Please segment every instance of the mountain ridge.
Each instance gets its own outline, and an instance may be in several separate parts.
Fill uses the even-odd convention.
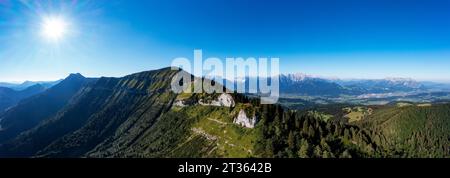
[[[171,89],[171,80],[177,72],[186,72],[164,68],[159,70],[148,71],[131,74],[120,78],[104,77],[87,81],[78,75],[73,75],[47,91],[53,93],[58,92],[55,88],[81,79],[82,85],[78,85],[67,99],[65,104],[42,117],[32,126],[24,128],[9,139],[0,140],[0,157],[136,157],[260,157],[323,158],[376,157],[425,156],[441,156],[448,157],[448,154],[437,149],[423,152],[419,155],[408,154],[409,142],[401,142],[397,145],[387,142],[385,138],[398,136],[379,131],[378,127],[372,127],[376,122],[364,124],[353,123],[349,124],[312,110],[290,110],[280,105],[262,105],[255,99],[236,93],[229,94],[233,101],[233,105],[209,104],[213,100],[222,98],[218,94],[196,93],[173,93]],[[443,109],[425,111],[430,117],[434,113],[443,116],[449,115]],[[235,120],[250,118],[254,121],[250,127],[246,127]],[[396,122],[389,126],[397,128],[408,128],[408,122]],[[34,108],[41,109],[39,104],[25,107],[24,112]],[[28,117],[11,117],[8,121],[21,120]],[[400,108],[391,105],[394,114]],[[439,119],[431,119],[431,123],[440,123]],[[434,142],[441,148],[445,142]],[[422,121],[428,119],[421,116],[416,121]],[[0,138],[5,137],[5,132],[0,132]],[[28,100],[39,100],[40,97],[33,97]],[[189,82],[196,81],[192,75]],[[7,131],[11,126],[5,125]],[[431,135],[440,133],[432,131]],[[364,120],[360,122],[368,122],[371,120]],[[378,116],[377,109],[374,116]],[[410,112],[416,112],[415,108]]]
[[[0,132],[0,142],[8,140],[14,137],[21,132],[30,129],[46,118],[54,114],[65,105],[66,105],[72,96],[76,94],[81,87],[93,79],[87,79],[83,77],[68,77],[54,86],[41,93],[21,101],[14,107],[0,114],[0,124],[3,128]]]

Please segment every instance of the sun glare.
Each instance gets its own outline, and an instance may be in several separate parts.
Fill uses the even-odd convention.
[[[66,20],[64,18],[54,16],[56,17],[47,17],[42,20],[41,29],[42,27],[42,35],[47,39],[53,41],[58,41],[62,39],[67,33],[68,29],[68,24]]]

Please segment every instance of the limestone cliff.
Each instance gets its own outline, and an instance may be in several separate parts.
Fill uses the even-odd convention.
[[[256,124],[257,120],[256,116],[250,117],[252,118],[247,117],[247,116],[246,112],[242,109],[241,109],[237,117],[234,119],[233,123],[240,125],[244,127],[250,128],[254,128],[254,127]]]

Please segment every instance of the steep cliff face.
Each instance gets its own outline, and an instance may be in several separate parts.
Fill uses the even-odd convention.
[[[233,123],[240,125],[244,127],[250,128],[254,128],[257,122],[257,120],[256,116],[252,116],[251,118],[248,117],[246,113],[242,108],[239,112],[238,116],[234,119]]]

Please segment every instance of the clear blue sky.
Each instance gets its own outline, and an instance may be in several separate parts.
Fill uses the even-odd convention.
[[[193,49],[203,49],[205,57],[280,57],[282,72],[288,73],[299,72],[330,77],[355,78],[409,77],[420,80],[450,81],[450,0],[333,0],[286,1],[252,0],[155,0],[68,0],[60,1],[0,0],[0,81],[47,80],[63,78],[70,73],[78,72],[88,76],[120,76],[140,71],[155,69],[168,66],[173,58],[182,56],[192,58]],[[51,16],[63,16],[69,25],[67,34],[57,43],[51,43],[42,38],[40,24],[44,15]]]

